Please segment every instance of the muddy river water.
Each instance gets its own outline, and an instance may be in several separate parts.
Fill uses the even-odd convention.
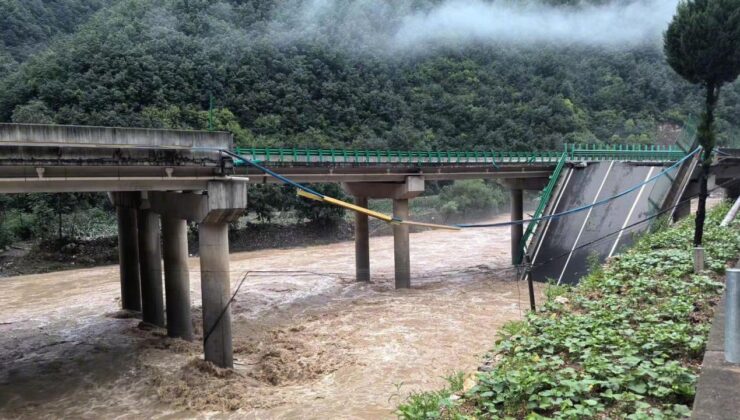
[[[354,243],[348,242],[298,248],[231,254],[232,289],[248,270],[278,272],[250,274],[232,305],[236,368],[232,371],[217,370],[202,362],[200,341],[191,343],[167,338],[163,330],[139,327],[139,321],[119,312],[119,283],[117,266],[0,279],[0,418],[44,418],[394,418],[394,406],[410,392],[440,388],[444,376],[460,370],[474,372],[483,354],[493,346],[496,330],[506,321],[520,318],[527,305],[526,284],[513,281],[515,273],[509,267],[509,228],[490,228],[458,232],[430,231],[411,234],[412,290],[393,290],[393,237],[371,238],[372,283],[354,283]],[[190,260],[194,326],[200,336],[200,276],[197,258]]]

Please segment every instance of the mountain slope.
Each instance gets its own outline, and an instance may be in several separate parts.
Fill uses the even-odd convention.
[[[77,32],[29,60],[0,83],[0,120],[135,126],[204,128],[211,94],[218,109],[218,126],[236,131],[241,143],[307,146],[344,146],[376,148],[509,149],[557,148],[564,142],[654,142],[662,125],[680,124],[687,114],[700,109],[698,90],[679,79],[665,63],[659,44],[648,42],[628,48],[606,48],[584,45],[514,45],[491,42],[476,42],[438,47],[420,52],[388,51],[376,45],[363,48],[365,40],[325,22],[348,22],[355,9],[338,7],[325,20],[312,23],[310,31],[294,29],[303,15],[290,14],[285,4],[303,4],[295,1],[277,6],[273,1],[123,0],[97,14]],[[737,84],[725,90],[719,112],[720,142],[728,142],[740,126],[740,96]],[[409,6],[428,7],[436,2],[408,2]],[[380,23],[388,26],[401,19],[394,18]],[[370,22],[371,29],[381,24]]]

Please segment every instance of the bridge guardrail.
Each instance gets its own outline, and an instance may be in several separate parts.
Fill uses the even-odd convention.
[[[567,144],[566,151],[570,160],[626,160],[649,161],[673,161],[678,160],[685,156],[687,152],[678,146],[672,145],[668,146],[662,145],[589,145]]]
[[[262,148],[236,147],[235,153],[257,160],[281,163],[353,163],[357,164],[368,163],[500,163],[555,163],[559,159],[561,152],[553,151],[518,152],[502,151],[408,151],[374,150],[326,149],[278,148]]]
[[[553,191],[557,183],[563,168],[569,156],[567,152],[563,152],[556,167],[550,177],[547,185],[543,190],[537,207],[532,217],[535,220],[541,217],[551,197]],[[519,254],[516,259],[517,264],[521,264],[526,253],[527,249],[527,245],[537,226],[540,221],[534,221],[529,223],[521,240],[520,245]]]
[[[560,151],[409,151],[332,149],[274,148],[238,147],[234,151],[253,160],[278,163],[329,163],[334,164],[415,163],[447,164],[476,163],[504,164],[508,163],[527,164],[558,163],[564,153]],[[686,152],[677,146],[645,145],[591,145],[565,144],[565,151],[568,160],[629,160],[652,161],[668,161],[680,159]]]

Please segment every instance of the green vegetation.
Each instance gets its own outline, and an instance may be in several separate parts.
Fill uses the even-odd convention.
[[[494,182],[481,180],[461,180],[463,181],[432,183],[427,184],[427,193],[410,201],[410,213],[415,220],[424,220],[428,221],[467,218],[476,218],[489,216],[502,211],[509,202],[508,194],[505,188]],[[385,213],[392,214],[392,200],[370,200],[369,207],[373,210]]]
[[[632,249],[591,273],[575,288],[551,286],[547,289],[547,299],[538,312],[528,314],[525,321],[511,322],[503,328],[491,357],[493,365],[490,371],[478,373],[476,385],[464,392],[453,386],[438,392],[414,394],[397,408],[399,417],[407,419],[451,418],[581,418],[585,417],[642,419],[683,417],[689,414],[695,391],[696,378],[706,342],[711,316],[723,285],[715,277],[723,273],[726,262],[737,258],[740,251],[740,224],[737,220],[728,228],[719,228],[719,222],[730,206],[722,204],[709,213],[705,235],[705,243],[709,271],[705,274],[694,275],[691,254],[693,230],[691,220],[685,220],[677,226],[643,237]]]
[[[106,196],[102,194],[72,193],[74,194],[28,194],[0,195],[0,249],[14,242],[33,239],[39,241],[54,239],[89,239],[105,236],[114,236],[116,232],[115,216]]]
[[[713,159],[712,152],[717,140],[714,126],[715,112],[721,88],[725,84],[734,82],[740,73],[740,0],[690,0],[679,4],[678,10],[665,35],[664,48],[668,63],[679,74],[689,82],[703,86],[706,92],[705,107],[697,134],[698,139],[703,149],[702,170],[699,182],[700,191],[695,230],[694,244],[699,247],[702,243],[707,187],[710,168]]]
[[[508,201],[505,195],[504,189],[496,184],[487,183],[482,180],[463,180],[442,188],[438,197],[438,209],[441,214],[446,217],[463,215],[471,213],[488,213],[500,210],[502,204]]]
[[[91,14],[112,2],[112,0],[3,0],[0,4],[0,78],[14,70],[18,64],[46,47],[56,36],[73,32],[79,24],[87,20]]]

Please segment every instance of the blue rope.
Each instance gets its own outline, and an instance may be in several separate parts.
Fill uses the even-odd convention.
[[[502,227],[527,223],[536,222],[544,220],[555,219],[586,210],[590,208],[605,204],[630,193],[654,181],[660,177],[664,176],[700,151],[700,146],[663,171],[648,179],[628,189],[613,196],[603,199],[592,204],[574,208],[562,212],[536,218],[505,222],[482,224],[458,224],[454,226],[462,228]]]

